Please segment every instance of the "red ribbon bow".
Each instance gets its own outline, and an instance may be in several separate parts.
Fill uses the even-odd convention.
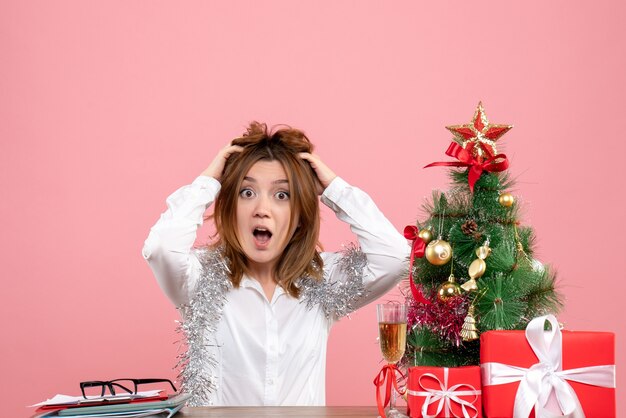
[[[399,370],[395,364],[386,364],[381,370],[375,378],[373,382],[376,387],[376,399],[380,417],[385,418],[384,408],[389,404],[391,396],[392,385],[398,394],[404,395],[404,391],[400,391],[395,374],[398,372],[403,379],[405,375]],[[380,388],[386,383],[385,396],[384,405],[382,402],[380,394]]]
[[[419,231],[417,227],[412,225],[407,225],[404,230],[405,239],[412,240],[412,247],[410,259],[409,275],[410,289],[415,300],[420,303],[429,304],[431,303],[416,286],[413,277],[413,266],[415,257],[420,258],[424,256],[426,244],[424,242],[418,235]]]
[[[431,163],[423,168],[438,166],[471,167],[468,174],[468,181],[470,189],[473,192],[474,185],[481,175],[483,171],[494,172],[500,172],[506,170],[510,164],[505,154],[497,154],[484,161],[480,158],[476,158],[471,154],[471,150],[465,149],[457,143],[452,142],[446,151],[446,155],[450,156],[460,161],[440,162]]]

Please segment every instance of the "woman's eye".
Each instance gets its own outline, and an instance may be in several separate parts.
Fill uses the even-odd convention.
[[[276,193],[276,198],[279,200],[288,200],[289,198],[290,197],[288,192],[282,191],[280,191]]]
[[[242,189],[240,192],[240,196],[244,198],[250,198],[254,197],[255,194],[253,190],[246,188],[247,189]]]

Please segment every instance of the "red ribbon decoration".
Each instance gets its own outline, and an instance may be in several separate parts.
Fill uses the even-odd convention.
[[[470,151],[465,149],[457,143],[452,142],[446,151],[446,155],[450,156],[459,160],[450,162],[439,162],[431,163],[423,168],[439,166],[470,167],[468,178],[469,187],[472,192],[476,182],[480,177],[483,171],[494,172],[500,172],[506,170],[510,164],[505,154],[497,154],[484,161],[480,158],[474,158]]]
[[[418,227],[411,225],[407,225],[404,230],[405,239],[412,240],[412,247],[410,259],[409,276],[410,287],[412,295],[416,302],[427,304],[432,303],[424,297],[423,293],[419,290],[415,284],[413,276],[413,266],[415,257],[420,258],[424,256],[426,244],[424,242],[418,235]]]
[[[404,391],[401,392],[398,386],[397,379],[394,377],[397,371],[403,379],[405,375],[399,370],[395,364],[385,364],[381,370],[375,378],[373,382],[376,387],[376,399],[380,417],[385,418],[384,408],[389,404],[391,396],[392,385],[398,394],[404,395]],[[380,389],[384,384],[386,387],[384,405],[382,402],[380,394]]]

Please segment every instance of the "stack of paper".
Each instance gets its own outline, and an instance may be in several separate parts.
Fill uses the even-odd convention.
[[[121,418],[144,417],[159,415],[170,418],[183,407],[185,402],[191,395],[185,394],[164,395],[161,391],[140,392],[132,395],[123,394],[101,397],[91,397],[86,398],[64,395],[57,395],[53,398],[32,406],[38,407],[34,418],[53,417],[94,418],[103,418],[110,417]]]

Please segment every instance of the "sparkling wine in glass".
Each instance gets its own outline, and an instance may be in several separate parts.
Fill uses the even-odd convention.
[[[401,359],[405,352],[407,320],[406,305],[395,303],[377,304],[377,316],[379,328],[379,343],[384,359],[390,364],[395,364]],[[385,412],[387,417],[407,417],[395,408],[395,393],[392,388],[392,394],[389,407]]]

